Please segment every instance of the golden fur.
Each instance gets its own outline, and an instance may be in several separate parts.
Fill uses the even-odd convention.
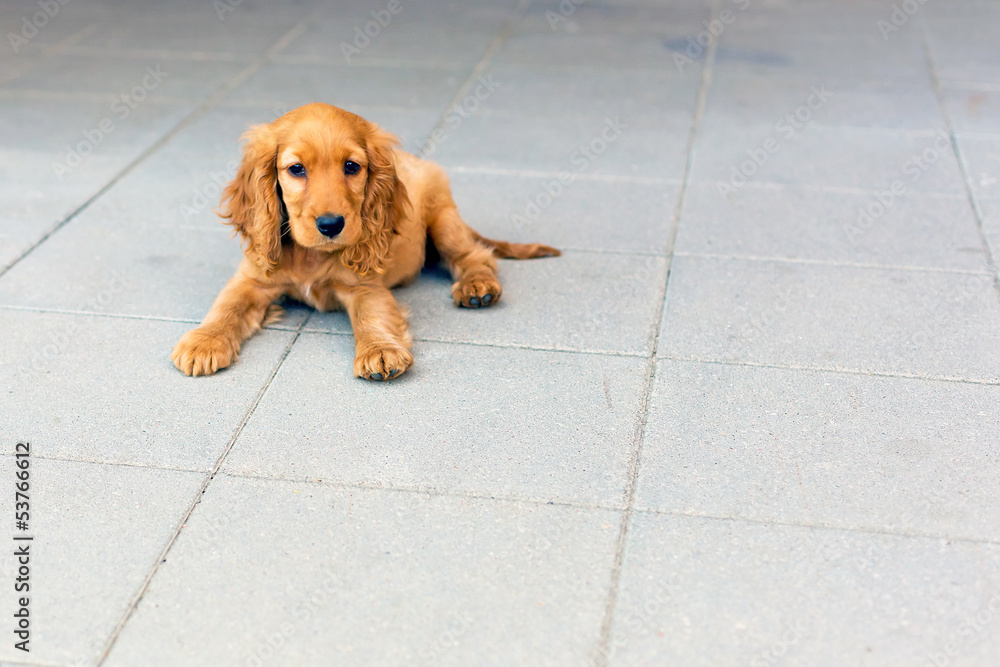
[[[407,320],[389,290],[416,277],[424,263],[428,239],[447,263],[455,281],[451,291],[457,306],[476,307],[494,305],[501,296],[495,258],[527,258],[560,255],[557,249],[537,244],[515,244],[484,239],[462,221],[452,198],[448,178],[440,167],[397,149],[397,139],[362,118],[330,105],[315,103],[298,108],[269,124],[252,127],[245,135],[244,157],[234,180],[225,187],[220,213],[244,240],[246,256],[200,326],[182,336],[170,356],[178,369],[188,375],[209,375],[235,362],[242,343],[278,312],[272,302],[285,295],[322,310],[345,308],[352,323],[356,346],[354,374],[365,379],[382,380],[397,377],[413,364]],[[317,217],[343,216],[343,229],[331,238],[317,228]]]

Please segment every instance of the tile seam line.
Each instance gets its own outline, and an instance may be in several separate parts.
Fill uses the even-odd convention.
[[[509,37],[516,23],[522,19],[533,0],[519,0],[518,5],[512,9],[501,25],[499,30],[487,49],[441,112],[439,119],[427,134],[426,139],[420,143],[419,153],[424,156],[427,150],[432,146],[433,136],[438,130],[443,128],[449,113],[458,106],[461,101],[468,93],[490,63],[503,44]]]
[[[470,491],[427,489],[388,485],[378,486],[364,483],[328,480],[319,480],[304,478],[270,476],[246,472],[222,471],[218,474],[237,479],[268,481],[296,484],[313,485],[346,490],[381,491],[403,494],[424,495],[433,497],[456,498],[515,503],[542,507],[547,506],[557,506],[589,511],[599,511],[621,513],[623,508],[613,504],[588,503],[565,500],[535,498],[513,494],[494,494],[478,493]]]
[[[980,270],[912,265],[900,265],[803,258],[787,258],[772,256],[746,255],[717,253],[709,253],[693,251],[675,251],[674,257],[687,257],[701,259],[734,260],[762,263],[783,264],[795,264],[844,268],[908,272],[919,273],[933,273],[984,276],[992,277],[991,272],[984,270]]]
[[[766,526],[775,526],[797,528],[813,531],[825,531],[872,535],[918,540],[959,542],[965,544],[1000,546],[1000,539],[957,537],[946,535],[925,534],[906,532],[898,532],[881,529],[861,527],[847,527],[817,523],[806,523],[752,518],[736,516],[728,516],[677,511],[640,508],[633,511],[647,515],[696,519],[703,519],[711,521],[741,523]]]
[[[924,18],[921,14],[918,18],[921,31],[923,48],[936,99],[949,134],[950,144],[958,165],[967,197],[974,214],[981,243],[988,267],[993,279],[993,285],[996,298],[1000,303],[1000,274],[984,227],[982,211],[971,184],[970,176],[960,148],[954,124],[945,102],[940,79],[930,40],[927,24]]]
[[[647,373],[642,391],[634,439],[629,459],[628,474],[618,537],[615,550],[608,595],[600,628],[599,640],[592,654],[593,667],[605,667],[609,664],[611,636],[624,565],[625,555],[631,526],[642,451],[642,444],[649,412],[652,390],[655,383],[661,324],[666,305],[666,299],[683,207],[693,168],[694,149],[699,127],[704,117],[718,43],[717,38],[710,43],[702,72],[686,148],[686,158],[683,176],[672,214],[671,226],[666,245],[666,271],[659,293],[659,303],[653,325],[652,349],[647,362]],[[709,17],[718,15],[720,0],[713,0],[708,10]]]
[[[107,660],[122,632],[137,610],[150,585],[179,538],[181,533],[202,500],[206,492],[218,474],[252,416],[263,399],[293,348],[309,318],[307,317],[286,345],[283,352],[266,380],[233,432],[228,442],[211,469],[206,473],[197,491],[178,521],[167,542],[161,550],[137,591],[130,601],[127,609],[115,625],[94,667],[101,667]]]
[[[965,378],[954,376],[909,374],[857,369],[773,363],[714,359],[693,356],[665,355],[658,358],[658,362],[669,361],[758,368],[819,373],[904,379],[965,384],[985,386],[1000,386],[1000,379],[994,380],[975,378]]]
[[[126,610],[115,624],[95,663],[95,667],[101,667],[108,659],[118,639],[129,621],[133,616],[152,582],[205,493],[277,375],[309,320],[311,313],[299,325],[286,345],[282,354],[241,420],[211,470],[207,473],[194,497],[180,518],[166,543],[151,566],[138,590],[130,601]],[[251,65],[245,68],[230,81],[219,89],[194,111],[126,168],[112,183],[183,129],[262,67],[294,39],[308,28],[311,18],[319,10],[313,10],[277,40]],[[99,194],[110,188],[112,184],[108,184]]]
[[[592,503],[581,503],[564,500],[550,500],[512,495],[489,494],[455,490],[426,489],[387,485],[383,486],[330,480],[316,480],[303,478],[267,476],[246,472],[220,471],[220,474],[231,478],[295,484],[312,485],[345,490],[381,491],[401,494],[424,495],[431,497],[460,498],[538,506],[555,506],[587,511],[596,511],[622,514],[624,510],[621,506]],[[1000,539],[960,537],[942,534],[932,534],[894,531],[867,527],[848,527],[829,524],[773,520],[646,508],[635,508],[632,512],[642,514],[760,525],[799,528],[809,530],[869,534],[911,539],[934,540],[944,540],[973,544],[1000,545]]]
[[[198,468],[185,468],[176,466],[149,464],[118,461],[104,461],[92,459],[67,457],[63,456],[40,455],[32,453],[32,458],[49,461],[120,467],[136,468],[153,470],[172,471],[186,473],[207,474],[208,468],[196,469]]]
[[[54,235],[75,219],[140,165],[219,103],[234,89],[243,83],[270,61],[272,57],[308,28],[309,22],[307,19],[300,22],[281,37],[259,57],[226,83],[218,88],[193,110],[123,167],[108,181],[76,208],[0,270],[0,280],[11,270]]]

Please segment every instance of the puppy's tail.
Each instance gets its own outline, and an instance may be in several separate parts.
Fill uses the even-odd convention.
[[[488,247],[492,250],[495,257],[507,259],[525,259],[560,256],[562,251],[552,247],[540,244],[525,244],[494,240],[485,238],[473,231],[473,235],[478,242]]]

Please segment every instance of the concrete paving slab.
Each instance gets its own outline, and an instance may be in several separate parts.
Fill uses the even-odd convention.
[[[410,309],[411,334],[418,339],[479,344],[635,355],[648,355],[652,350],[652,341],[662,285],[665,279],[665,259],[659,256],[572,252],[557,258],[526,261],[501,261],[500,278],[504,291],[503,300],[491,308],[472,310],[455,307],[450,295],[451,279],[443,270],[425,271],[412,285],[395,290],[397,300]],[[315,315],[308,324],[311,330],[351,333],[348,317],[342,311]]]
[[[700,81],[698,75],[681,76],[676,71],[667,69],[649,72],[586,69],[568,76],[565,70],[557,68],[548,69],[543,66],[509,66],[487,67],[483,78],[496,84],[497,90],[479,104],[470,99],[464,103],[463,111],[481,106],[486,110],[528,117],[583,116],[590,115],[600,118],[618,115],[630,118],[666,118],[679,123],[689,123],[693,113]]]
[[[143,104],[167,100],[199,100],[211,94],[238,74],[247,64],[239,62],[216,62],[169,60],[150,54],[146,58],[123,57],[115,55],[65,54],[52,59],[42,67],[37,68],[3,84],[7,90],[48,92],[69,95],[76,93],[107,94],[114,103],[112,110],[119,117]]]
[[[292,333],[266,330],[245,344],[238,364],[214,377],[189,378],[175,369],[168,355],[189,324],[108,317],[31,312],[0,309],[0,328],[6,333],[0,364],[10,384],[0,396],[0,424],[4,432],[33,440],[40,455],[77,460],[207,470],[214,464],[286,348]],[[112,282],[94,298],[114,300],[116,284]]]
[[[449,71],[467,70],[470,64],[477,62],[487,52],[500,29],[502,18],[494,17],[482,22],[474,22],[458,27],[415,19],[409,11],[402,11],[383,28],[377,29],[371,24],[380,25],[370,12],[386,11],[387,6],[372,9],[356,4],[353,10],[364,9],[369,10],[352,22],[342,20],[314,26],[282,51],[282,58],[292,61],[339,66],[346,65],[366,67],[390,64],[407,67],[426,67]],[[406,9],[416,8],[416,4],[404,5]]]
[[[223,475],[210,488],[111,654],[107,665],[168,665],[269,664],[328,665],[333,655],[340,665],[500,665],[515,664],[560,665],[581,663],[599,635],[618,526],[613,512],[372,490],[330,488],[324,485],[235,478]]]
[[[916,534],[985,541],[1000,539],[1000,511],[990,499],[999,493],[997,464],[1000,447],[1000,387],[996,386],[687,362],[662,362],[658,367],[642,452],[636,507],[663,512],[741,518],[757,521],[833,526],[854,530]]]
[[[968,16],[939,16],[927,22],[927,30],[931,53],[934,57],[938,76],[946,81],[987,83],[994,84],[1000,83],[1000,79],[995,66],[1000,54],[995,38],[996,14],[995,8],[988,8],[984,14],[978,9]]]
[[[966,189],[947,134],[943,132],[899,132],[873,128],[827,127],[816,124],[781,122],[753,127],[706,129],[697,136],[691,180],[729,184],[735,190],[747,182],[795,185],[819,185],[866,190],[889,188],[898,181],[901,187],[924,193],[963,195]]]
[[[996,545],[936,540],[799,527],[640,514],[635,518],[611,637],[618,645],[609,665],[678,664],[697,666],[732,664],[819,666],[853,664],[917,665],[924,664],[991,666],[1000,647],[993,625],[1000,610]]]
[[[79,46],[91,49],[114,50],[126,52],[138,50],[149,51],[171,51],[189,55],[209,53],[226,54],[243,61],[262,53],[307,15],[309,7],[303,3],[291,1],[273,2],[244,2],[218,5],[200,3],[188,3],[183,7],[147,1],[131,4],[126,17],[117,13],[104,23],[100,29],[79,42]]]
[[[687,189],[677,244],[678,252],[904,266],[981,271],[987,265],[975,215],[966,196],[931,196],[913,193],[898,195],[885,190],[863,194],[795,186],[768,186],[748,185],[732,193],[720,193],[717,184],[693,183]]]
[[[827,126],[867,127],[897,130],[936,130],[947,128],[937,97],[930,86],[910,83],[835,79],[831,81],[821,76],[804,72],[789,75],[749,76],[738,68],[727,68],[720,62],[719,71],[714,71],[701,128],[711,129],[760,124],[776,126],[784,120],[784,125],[807,122]]]
[[[42,457],[51,450],[45,434],[4,428],[9,444],[4,448],[12,451],[18,438],[30,439],[33,456],[30,461],[30,512],[29,531],[17,534],[33,536],[32,542],[11,542],[0,563],[12,589],[3,602],[3,614],[12,619],[17,608],[12,575],[20,565],[14,554],[15,546],[30,545],[29,608],[31,615],[30,654],[14,649],[14,638],[0,644],[0,660],[7,664],[24,664],[25,657],[33,664],[78,666],[93,665],[154,564],[203,479],[202,474],[172,470],[48,460]],[[14,485],[15,461],[8,453],[0,464],[3,476]],[[14,516],[14,493],[5,494],[1,506],[5,517]]]
[[[438,114],[447,106],[466,77],[468,72],[457,72],[435,68],[407,67],[403,68],[338,65],[325,64],[321,65],[275,63],[265,66],[227,96],[228,103],[248,102],[285,105],[289,110],[311,102],[324,102],[342,107],[397,107],[401,109],[432,109]]]
[[[446,166],[479,167],[577,173],[623,175],[680,180],[683,176],[690,123],[673,123],[633,118],[616,113],[603,119],[589,116],[543,119],[499,114],[469,117],[456,127],[444,129],[444,137],[436,142],[432,158]],[[518,142],[511,141],[509,137],[519,137]]]
[[[947,89],[943,91],[945,105],[956,132],[961,135],[989,135],[995,138],[1000,138],[1000,92],[967,88],[963,89]]]
[[[697,359],[951,377],[996,383],[1000,380],[1000,306],[991,275],[926,272],[699,257],[675,257],[672,267],[659,348],[660,355]]]
[[[565,183],[559,180],[558,175],[478,172],[474,170],[451,170],[449,174],[454,198],[464,219],[485,237],[520,242],[541,242],[565,250],[581,250],[642,253],[665,252],[679,186],[679,182],[631,181],[613,178],[577,176]]]
[[[432,491],[620,507],[624,496],[630,447],[639,406],[639,392],[645,380],[646,360],[421,342],[414,347],[415,365],[401,379],[387,384],[367,382],[353,377],[354,342],[350,336],[303,334],[227,459],[224,470],[237,474]]]
[[[1000,198],[1000,138],[974,137],[959,135],[957,141],[961,155],[967,171],[972,192],[977,198]]]
[[[687,37],[683,26],[668,27],[665,31],[650,34],[594,32],[553,32],[547,25],[537,24],[519,27],[501,47],[494,60],[498,66],[515,65],[599,69],[617,69],[666,71],[676,67],[669,48],[670,40],[680,41]]]

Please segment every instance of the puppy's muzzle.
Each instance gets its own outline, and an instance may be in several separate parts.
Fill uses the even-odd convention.
[[[316,226],[320,233],[327,237],[331,238],[337,236],[343,229],[345,225],[344,216],[328,214],[323,216],[317,217],[316,222]]]

